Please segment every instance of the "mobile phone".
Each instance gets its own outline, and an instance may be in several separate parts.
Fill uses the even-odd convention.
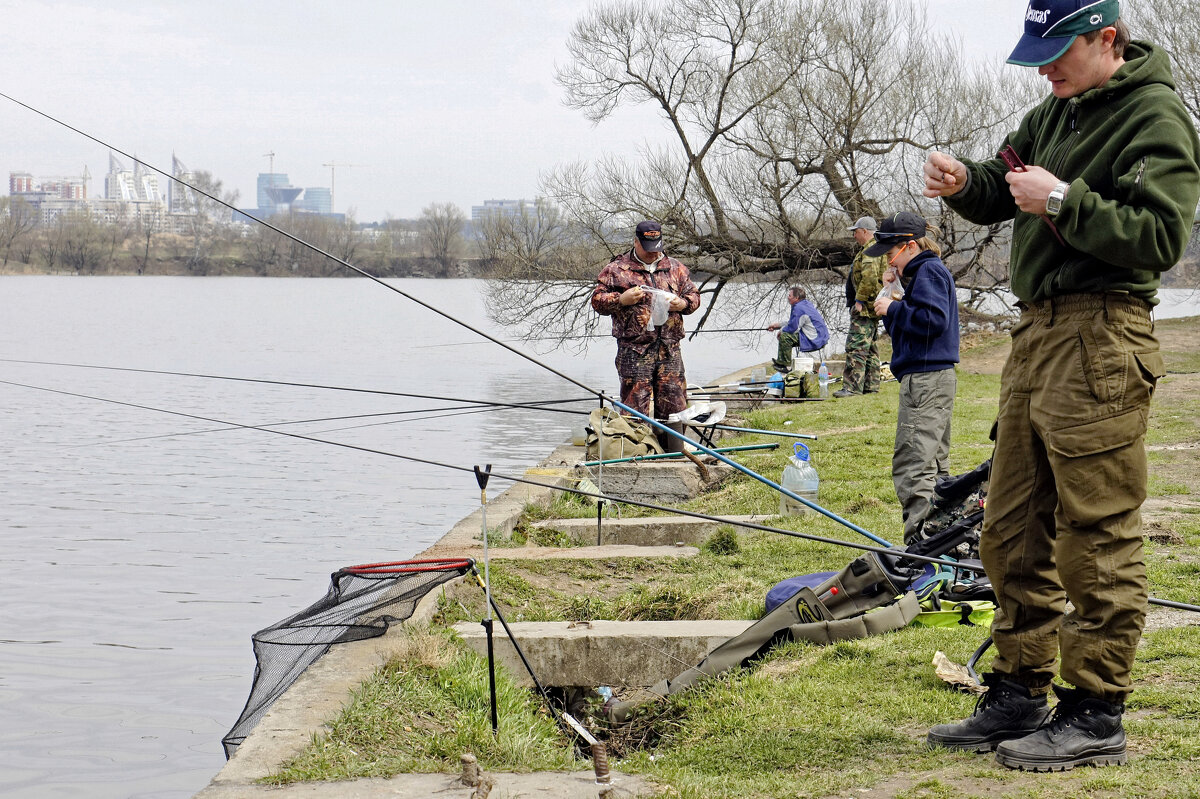
[[[998,152],[998,157],[1005,161],[1008,167],[1012,171],[1026,171],[1026,167],[1015,150],[1011,145],[1006,145]]]

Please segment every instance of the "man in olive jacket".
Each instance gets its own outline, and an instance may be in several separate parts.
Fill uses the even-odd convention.
[[[843,388],[835,392],[833,396],[842,397],[878,392],[881,381],[881,367],[877,342],[879,334],[878,316],[874,312],[873,305],[882,287],[882,277],[887,268],[886,257],[873,258],[865,254],[866,249],[875,243],[876,222],[872,217],[866,216],[858,219],[850,229],[856,241],[862,248],[855,256],[846,286],[847,304],[850,314],[849,326],[845,348],[845,365],[842,376]]]
[[[940,197],[967,220],[988,225],[1012,218],[1011,285],[1022,311],[1002,377],[995,450],[980,553],[1000,607],[991,631],[998,653],[987,681],[991,687],[976,713],[961,723],[934,726],[929,743],[980,752],[995,750],[998,762],[1010,768],[1043,771],[1126,762],[1122,716],[1148,600],[1139,509],[1146,496],[1147,470],[1144,437],[1152,392],[1164,369],[1150,314],[1161,275],[1183,256],[1200,192],[1200,144],[1193,124],[1176,94],[1167,53],[1146,42],[1131,42],[1116,0],[1031,0],[1026,15],[1025,32],[1008,62],[1036,68],[1049,81],[1052,95],[1030,111],[1006,140],[1024,165],[1011,170],[1001,158],[967,164],[942,153],[930,153],[923,169],[926,197]],[[1060,678],[1074,688],[1053,687],[1060,700],[1051,718],[1046,700],[1061,652]]]

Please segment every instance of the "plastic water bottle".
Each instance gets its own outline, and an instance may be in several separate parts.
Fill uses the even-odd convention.
[[[809,460],[809,452],[807,446],[797,441],[794,445],[794,453],[784,470],[780,484],[786,489],[797,495],[815,503],[818,499],[819,479],[817,472]],[[808,506],[781,494],[780,499],[780,515],[802,515],[808,510]]]
[[[818,372],[819,386],[819,396],[822,398],[828,398],[829,394],[829,371],[825,362],[822,361]]]

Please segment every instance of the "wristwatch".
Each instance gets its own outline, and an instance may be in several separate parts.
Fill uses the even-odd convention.
[[[1054,217],[1060,210],[1063,202],[1071,184],[1064,182],[1059,182],[1049,194],[1046,201],[1046,214]]]

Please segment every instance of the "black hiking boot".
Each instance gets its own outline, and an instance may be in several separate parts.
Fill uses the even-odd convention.
[[[984,675],[983,681],[990,689],[978,699],[973,715],[959,723],[936,725],[928,732],[927,741],[930,747],[942,747],[980,753],[992,752],[1001,742],[1026,736],[1038,729],[1051,714],[1045,694],[1033,698],[1026,687],[994,673]]]
[[[1049,722],[1039,730],[1022,738],[1001,743],[996,750],[997,762],[1009,768],[1030,771],[1065,771],[1081,765],[1121,765],[1127,762],[1125,735],[1122,723],[1124,705],[1107,702],[1076,689],[1053,687],[1060,700]]]

